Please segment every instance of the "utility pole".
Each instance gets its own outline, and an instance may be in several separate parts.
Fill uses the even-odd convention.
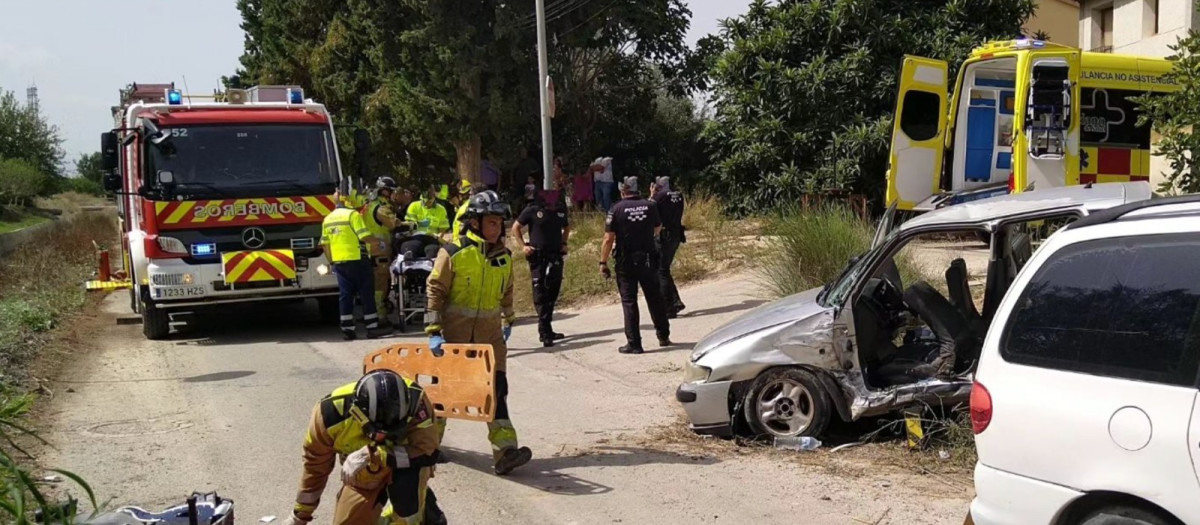
[[[548,78],[548,68],[545,9],[545,0],[536,0],[536,11],[539,79],[539,87],[541,115],[542,151],[543,158],[544,178],[543,189],[550,190],[554,188],[553,173],[553,155]]]

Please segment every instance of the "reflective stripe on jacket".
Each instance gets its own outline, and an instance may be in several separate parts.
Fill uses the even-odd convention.
[[[363,425],[352,417],[350,411],[356,383],[350,383],[335,390],[315,405],[303,448],[304,470],[296,500],[295,511],[310,515],[316,510],[330,474],[338,461],[372,443],[364,434]],[[408,423],[403,434],[397,442],[387,442],[379,446],[378,451],[383,464],[388,464],[388,454],[394,454],[393,450],[402,447],[410,458],[433,455],[438,449],[440,442],[439,434],[434,423],[434,410],[432,404],[419,386],[405,377],[408,389],[409,405]]]
[[[364,212],[363,219],[366,228],[378,239],[384,242],[383,247],[373,242],[371,251],[373,256],[390,256],[391,232],[399,222],[391,205],[385,198],[378,197],[366,205]]]
[[[427,322],[441,326],[446,342],[492,344],[498,370],[505,370],[506,350],[502,329],[502,321],[513,317],[512,254],[501,244],[492,247],[488,253],[484,253],[486,242],[468,229],[463,235],[440,250],[427,283],[428,306]]]
[[[439,204],[435,203],[433,207],[429,208],[425,207],[421,201],[416,201],[409,206],[406,212],[405,221],[416,223],[417,227],[414,233],[422,235],[437,236],[444,233],[450,229],[449,221],[445,208]],[[422,225],[425,221],[429,221],[426,224]]]
[[[371,235],[370,231],[366,228],[361,214],[350,208],[338,207],[323,219],[321,244],[330,246],[330,261],[336,263],[360,260],[363,256],[361,242]]]
[[[453,223],[452,230],[453,239],[457,239],[461,236],[463,225],[462,220],[466,213],[469,203],[469,199],[460,205],[456,212]]]

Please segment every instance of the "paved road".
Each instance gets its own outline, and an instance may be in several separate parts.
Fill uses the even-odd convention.
[[[682,291],[690,312],[672,325],[676,347],[632,357],[615,352],[622,339],[619,306],[609,305],[562,314],[556,328],[573,336],[557,348],[542,350],[529,323],[517,326],[509,359],[512,415],[523,442],[534,450],[535,461],[508,479],[490,474],[490,451],[482,423],[452,422],[445,443],[456,463],[440,467],[433,486],[454,523],[778,523],[792,520],[812,524],[879,523],[961,523],[970,494],[891,471],[843,476],[768,454],[724,454],[656,446],[645,438],[650,430],[675,423],[680,413],[672,394],[692,343],[725,320],[761,302],[752,283],[740,278],[704,283]],[[82,473],[117,504],[165,505],[194,490],[216,490],[236,500],[241,521],[253,523],[262,516],[288,513],[298,480],[300,441],[313,403],[335,387],[356,378],[363,355],[381,342],[342,342],[336,329],[317,325],[315,306],[296,304],[265,315],[248,308],[231,308],[197,321],[195,328],[166,342],[143,340],[139,327],[106,322],[94,335],[98,350],[82,353],[64,370],[49,409],[50,437],[57,447],[46,462]],[[114,294],[103,303],[107,315],[127,315],[125,294]],[[329,519],[335,486],[331,482],[316,522]],[[645,338],[653,342],[652,330],[645,328]]]

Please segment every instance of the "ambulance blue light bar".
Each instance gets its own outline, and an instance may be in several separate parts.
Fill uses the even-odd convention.
[[[169,105],[178,105],[182,104],[183,97],[181,91],[174,89],[168,89],[166,95],[167,101]]]
[[[303,104],[303,90],[299,88],[289,88],[287,91],[288,100],[290,104]]]
[[[192,245],[192,255],[199,257],[216,255],[216,243],[197,243]]]

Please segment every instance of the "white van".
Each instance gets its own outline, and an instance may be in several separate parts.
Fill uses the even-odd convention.
[[[1200,364],[1200,196],[1148,200],[1106,210],[1077,221],[1050,237],[1019,273],[1001,303],[986,335],[971,399],[971,414],[979,457],[975,472],[976,497],[971,506],[971,518],[977,525],[1080,524],[1200,524],[1200,408],[1197,404]]]

